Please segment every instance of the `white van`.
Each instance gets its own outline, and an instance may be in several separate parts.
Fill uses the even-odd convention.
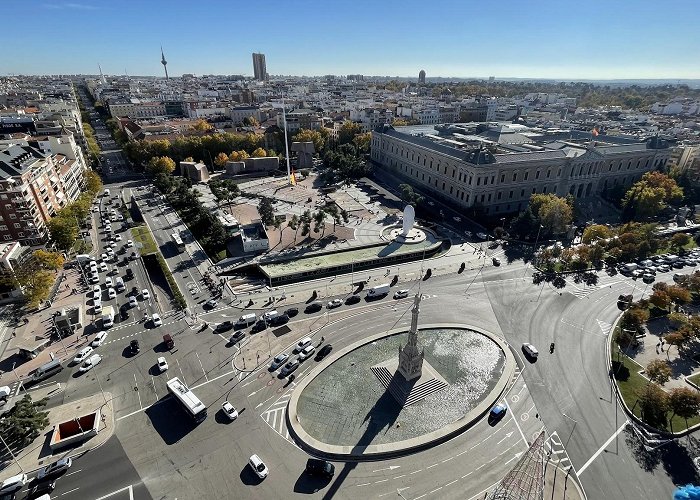
[[[301,351],[312,343],[312,339],[309,337],[305,337],[299,341],[295,347],[293,352],[296,353]]]
[[[634,271],[638,269],[638,265],[635,263],[626,263],[628,264],[624,264],[620,270],[621,274],[630,274]]]
[[[279,314],[277,310],[273,310],[267,312],[263,314],[263,319],[268,322],[280,315]]]
[[[257,317],[255,313],[251,313],[249,314],[245,314],[240,317],[236,322],[236,326],[248,326],[255,323],[257,321]]]
[[[110,195],[110,191],[109,189],[105,189],[104,192],[104,196],[108,196]]]

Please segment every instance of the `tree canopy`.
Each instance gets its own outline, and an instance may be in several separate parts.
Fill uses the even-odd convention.
[[[25,395],[22,399],[16,402],[14,407],[5,413],[0,421],[0,432],[5,442],[12,443],[16,453],[31,443],[41,435],[41,431],[49,425],[48,411],[40,411],[48,403],[48,398],[34,402],[30,395]]]
[[[153,177],[155,177],[160,174],[172,174],[175,170],[176,164],[170,157],[166,156],[162,156],[160,157],[152,157],[149,161],[146,169],[147,173]]]
[[[631,186],[623,198],[622,203],[625,215],[629,219],[644,219],[655,216],[670,204],[679,203],[683,198],[683,190],[677,185],[676,181],[667,175],[656,171],[644,173],[641,179]]]

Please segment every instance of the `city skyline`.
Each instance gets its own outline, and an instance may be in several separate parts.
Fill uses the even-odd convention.
[[[2,74],[96,74],[99,63],[105,74],[162,75],[160,45],[168,55],[168,73],[177,77],[184,73],[253,75],[251,53],[265,53],[269,75],[318,76],[328,74],[361,74],[418,78],[418,70],[425,69],[427,77],[462,78],[474,77],[605,80],[610,79],[700,79],[700,63],[691,55],[700,53],[700,38],[694,35],[693,22],[700,10],[697,3],[685,0],[672,1],[675,33],[692,35],[672,37],[655,27],[658,17],[658,4],[649,0],[613,3],[591,0],[577,10],[550,0],[543,0],[525,9],[513,9],[505,5],[491,6],[485,11],[479,3],[443,1],[426,5],[413,0],[375,4],[360,0],[351,11],[336,11],[318,0],[296,1],[293,5],[271,1],[263,19],[255,5],[208,4],[205,10],[184,2],[114,5],[104,0],[58,1],[30,4],[11,0],[3,6],[9,20],[29,16],[37,26],[76,25],[72,43],[47,47],[38,38],[24,37],[23,23],[8,23],[5,30]],[[234,36],[201,36],[206,32],[216,33],[217,19],[243,20],[226,25]],[[264,26],[287,26],[282,30],[264,30]],[[165,29],[180,25],[184,29]]]

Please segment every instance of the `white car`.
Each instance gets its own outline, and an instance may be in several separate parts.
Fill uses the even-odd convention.
[[[106,272],[108,269],[108,267],[105,261],[104,261],[100,263],[99,268],[101,272]]]
[[[343,303],[341,299],[340,299],[337,298],[332,300],[327,303],[327,309],[332,309],[338,307]]]
[[[157,360],[157,365],[160,372],[161,373],[162,373],[168,370],[168,364],[165,358],[166,357],[159,357]]]
[[[102,361],[102,357],[98,354],[94,354],[84,361],[84,362],[79,369],[79,372],[83,373],[88,371],[98,364]]]
[[[400,299],[408,297],[409,290],[408,289],[404,289],[396,291],[393,298],[396,299]]]
[[[157,327],[162,326],[162,321],[160,317],[157,313],[154,313],[152,316],[152,322],[154,327]]]
[[[278,355],[271,361],[270,368],[272,370],[278,369],[277,368],[282,365],[288,360],[289,356],[287,353],[282,353]]]
[[[27,475],[24,473],[22,473],[4,480],[0,486],[0,494],[4,495],[8,494],[12,494],[18,491],[23,488],[27,481]]]
[[[106,338],[108,332],[102,331],[100,331],[93,340],[90,345],[94,348],[101,346],[104,342]]]
[[[105,280],[105,286],[108,288],[113,286],[113,282],[111,277],[107,277]]]
[[[457,216],[454,216],[453,219],[456,222],[461,222],[461,218]]]
[[[91,346],[87,346],[78,351],[78,352],[72,361],[76,364],[81,363],[93,352],[93,348]]]
[[[107,255],[106,253],[102,253],[100,257],[102,261],[106,261],[107,259]]]
[[[235,420],[238,416],[238,412],[237,411],[233,405],[227,401],[225,401],[222,405],[222,409],[224,413],[230,421],[231,421]]]
[[[101,289],[100,285],[93,285],[93,286],[92,290],[95,297],[98,298],[101,296]]]
[[[532,358],[537,358],[539,353],[537,349],[531,344],[527,343],[522,343],[522,348],[525,353]]]
[[[115,242],[116,241],[120,241],[122,240],[122,236],[118,234],[114,237]]]
[[[129,307],[132,308],[137,306],[137,300],[135,296],[130,296],[129,299]]]
[[[146,300],[150,299],[150,294],[148,290],[147,289],[143,289],[141,292],[142,297],[145,301]]]
[[[132,247],[133,245],[133,241],[129,239],[128,241],[127,239],[127,244],[126,242],[127,247]]]
[[[98,314],[102,312],[102,307],[101,300],[99,299],[94,299],[93,304],[93,310],[95,314]]]
[[[305,360],[309,358],[315,351],[315,347],[313,345],[309,345],[302,350],[301,350],[298,356],[298,359],[300,362]]]
[[[111,224],[107,223],[105,227],[105,231],[111,232],[112,229]]]
[[[117,295],[115,289],[110,287],[107,291],[109,300],[110,299],[112,299],[116,298]]]
[[[98,274],[94,273],[90,275],[89,281],[92,285],[93,284],[99,283],[100,279]]]
[[[262,479],[266,478],[269,474],[269,470],[262,460],[255,454],[249,458],[249,464],[257,476]]]

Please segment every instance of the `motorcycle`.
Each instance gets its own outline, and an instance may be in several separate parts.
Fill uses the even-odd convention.
[[[550,345],[550,354],[554,352],[555,348],[555,344],[553,341]]]

